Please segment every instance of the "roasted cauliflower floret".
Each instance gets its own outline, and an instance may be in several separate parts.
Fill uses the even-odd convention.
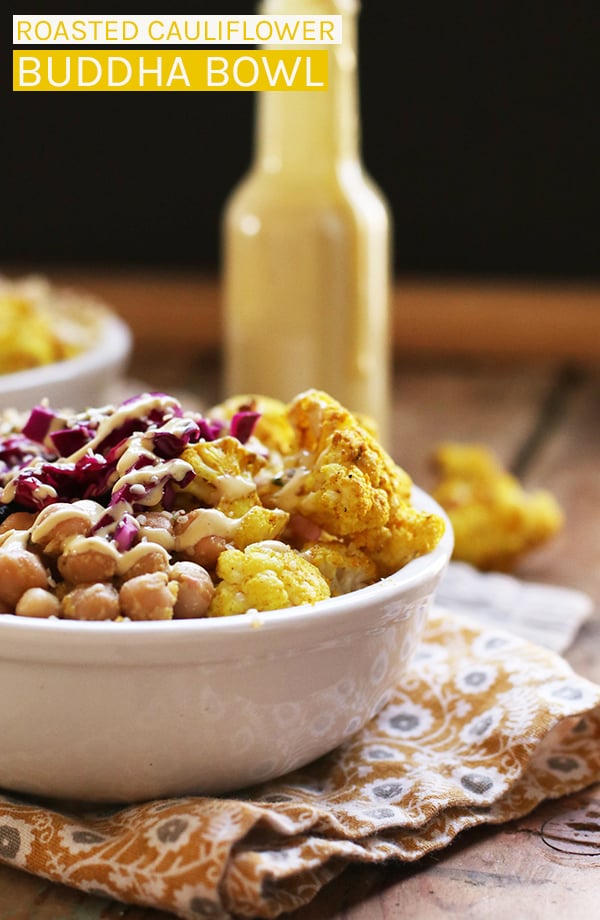
[[[275,508],[269,509],[256,504],[243,514],[233,533],[232,542],[235,547],[242,549],[251,544],[266,540],[277,540],[281,535],[289,520],[289,514],[283,510]]]
[[[550,538],[562,526],[563,514],[553,496],[545,490],[526,492],[516,478],[506,471],[492,452],[480,444],[459,444],[450,442],[439,446],[434,457],[441,479],[432,494],[446,511],[453,525],[455,540],[454,558],[467,562],[483,570],[511,570],[521,556]]]
[[[388,575],[402,567],[412,560],[429,552],[440,542],[445,530],[445,524],[442,518],[437,515],[421,511],[415,508],[407,501],[396,505],[387,524],[379,529],[368,528],[353,536],[353,543],[374,560],[381,575]]]
[[[374,583],[377,579],[377,567],[373,559],[360,550],[336,540],[323,540],[306,547],[302,552],[302,556],[317,567],[327,582],[332,596],[342,595]]]
[[[275,541],[252,544],[243,551],[233,548],[226,549],[219,557],[216,572],[219,579],[209,611],[208,616],[224,616],[244,613],[252,609],[263,611],[280,609],[315,602],[330,597],[330,591],[326,581],[314,565],[286,544]]]
[[[347,536],[362,528],[366,519],[374,527],[381,527],[388,519],[390,512],[390,497],[377,462],[378,457],[365,443],[365,436],[359,429],[333,430],[330,437],[319,452],[309,459],[309,467],[300,466],[282,488],[273,495],[275,503],[289,511],[298,512],[328,532],[337,536]]]
[[[206,503],[235,516],[241,516],[246,510],[259,502],[254,478],[265,464],[265,460],[234,437],[227,436],[211,441],[202,441],[186,448],[181,455],[183,460],[191,465],[196,476],[184,490]]]
[[[331,533],[339,536],[351,533],[361,528],[367,514],[372,527],[380,526],[388,519],[392,502],[410,497],[411,480],[409,476],[395,464],[378,443],[357,421],[353,415],[325,393],[312,390],[300,395],[290,405],[288,414],[296,435],[296,451],[291,465],[288,458],[282,488],[275,488],[272,498],[277,505],[300,513]]]
[[[366,428],[347,410],[325,393],[313,390],[300,394],[289,406],[288,415],[296,436],[296,452],[286,457],[282,474],[261,490],[264,503],[284,508],[292,514],[299,514],[354,548],[365,551],[375,559],[380,576],[388,575],[417,555],[432,549],[440,539],[444,526],[439,518],[416,511],[410,504],[411,480],[407,473],[397,466]]]
[[[471,443],[444,442],[435,449],[434,462],[439,472],[444,479],[453,480],[458,479],[473,482],[479,481],[484,482],[504,474],[504,469],[495,454],[487,447],[481,444]]]
[[[231,541],[235,547],[243,549],[249,544],[264,540],[274,540],[280,536],[288,521],[290,514],[279,508],[266,508],[261,503],[254,478],[265,465],[264,459],[233,437],[227,436],[211,442],[201,442],[186,449],[181,456],[193,467],[196,476],[184,491],[202,499],[207,504],[212,505],[226,516],[238,520],[235,527],[227,526],[227,533],[231,535]]]

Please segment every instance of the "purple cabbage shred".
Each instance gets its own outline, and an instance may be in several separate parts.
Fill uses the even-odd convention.
[[[0,440],[0,490],[11,485],[5,501],[15,502],[25,508],[37,511],[54,502],[93,499],[109,509],[95,530],[108,529],[118,546],[129,548],[135,540],[139,527],[133,513],[160,501],[165,509],[170,510],[174,507],[178,489],[185,488],[194,478],[194,471],[178,468],[177,474],[168,468],[169,461],[179,458],[187,446],[203,441],[213,441],[227,432],[244,444],[253,432],[259,413],[246,408],[235,413],[230,423],[197,415],[185,416],[179,403],[170,397],[165,397],[165,404],[145,410],[143,397],[138,396],[126,401],[122,406],[131,406],[131,415],[86,452],[86,445],[91,444],[103,422],[111,416],[112,411],[94,410],[64,419],[46,406],[34,406],[21,431],[11,432]],[[142,446],[128,471],[137,469],[149,471],[166,463],[168,469],[155,476],[141,476],[139,482],[127,483],[116,489],[114,484],[124,473],[117,469],[118,462],[129,446],[129,439],[136,433],[143,433]],[[114,508],[121,502],[127,503],[131,510],[115,520]],[[165,394],[149,394],[160,398]],[[182,420],[169,425],[174,419]]]
[[[138,521],[131,515],[126,512],[117,523],[113,533],[113,538],[120,552],[125,552],[130,549],[135,541],[139,528]]]
[[[31,411],[29,417],[23,427],[22,432],[25,437],[37,443],[43,443],[47,435],[51,425],[56,416],[52,410],[43,406],[36,406]]]
[[[230,425],[230,429],[231,435],[239,440],[244,445],[252,434],[257,421],[260,416],[259,412],[252,410],[241,410],[233,415]]]
[[[72,428],[62,429],[55,431],[50,434],[50,439],[59,456],[63,457],[67,457],[79,450],[90,440],[92,434],[89,428],[81,426]]]

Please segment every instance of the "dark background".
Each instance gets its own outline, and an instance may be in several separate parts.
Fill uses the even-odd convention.
[[[395,267],[400,274],[573,278],[597,277],[599,265],[599,133],[600,3],[596,0],[489,0],[481,3],[364,1],[360,21],[360,63],[364,161],[390,200],[395,218]],[[0,263],[188,267],[215,270],[219,260],[219,217],[225,196],[249,164],[251,154],[253,93],[11,93],[9,30],[2,56],[0,115],[4,168]],[[157,13],[256,13],[254,2],[156,6]],[[61,2],[48,7],[14,4],[11,13],[81,13],[78,7]],[[141,9],[125,5],[126,14]]]

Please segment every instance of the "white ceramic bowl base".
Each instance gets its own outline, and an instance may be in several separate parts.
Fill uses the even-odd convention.
[[[376,585],[310,607],[218,619],[141,623],[81,622],[0,617],[0,787],[41,795],[85,800],[130,802],[164,796],[223,793],[281,775],[328,752],[361,728],[383,705],[402,676],[419,641],[427,612],[453,548],[450,526],[439,547]],[[443,514],[430,497],[415,489],[414,504]]]

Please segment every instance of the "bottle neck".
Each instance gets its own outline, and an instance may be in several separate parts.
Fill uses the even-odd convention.
[[[342,44],[328,46],[328,86],[326,90],[263,92],[257,94],[255,150],[255,166],[266,173],[317,177],[330,174],[343,164],[360,161],[360,132],[357,55],[357,11],[344,10],[342,14]],[[268,3],[269,12],[287,12],[285,0]],[[314,9],[319,5],[312,1],[309,12],[331,13],[331,3],[323,2],[323,9]],[[298,54],[303,55],[313,46],[298,47]],[[301,2],[294,5],[296,13],[304,12]]]

